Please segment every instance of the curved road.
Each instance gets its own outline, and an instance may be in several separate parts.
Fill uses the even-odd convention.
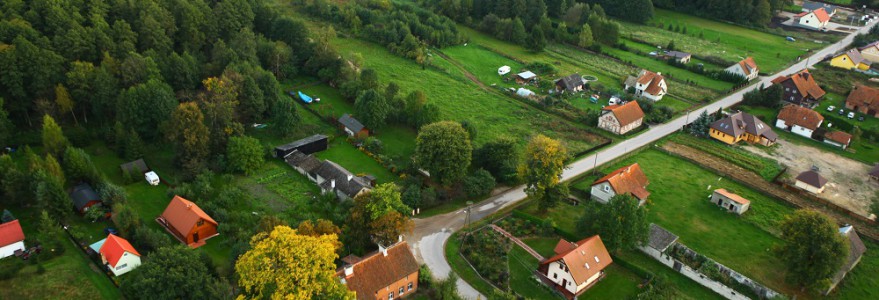
[[[771,80],[779,76],[791,74],[820,62],[827,56],[841,51],[851,43],[856,34],[865,33],[875,24],[864,27],[840,40],[840,41],[814,53],[811,57],[800,61],[786,69],[770,76],[759,78],[759,82],[743,89],[667,123],[655,126],[635,137],[621,142],[596,153],[582,158],[570,164],[562,175],[562,180],[566,181],[591,170],[596,167],[641,147],[646,146],[678,130],[698,117],[703,111],[714,112],[721,108],[731,107],[741,101],[743,94],[755,89],[761,85],[767,86],[771,84]],[[427,265],[435,278],[444,279],[451,270],[444,254],[444,244],[451,234],[462,227],[465,221],[465,214],[463,210],[422,219],[415,219],[415,228],[412,235],[406,237],[419,261]],[[471,221],[477,221],[503,208],[525,199],[524,186],[518,186],[472,206]],[[457,283],[460,294],[466,299],[487,299],[463,280],[459,279]]]

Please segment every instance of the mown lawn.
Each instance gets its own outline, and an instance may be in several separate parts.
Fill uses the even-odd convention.
[[[647,191],[651,192],[648,209],[648,220],[664,227],[680,237],[681,243],[770,287],[791,295],[796,290],[784,282],[784,268],[771,266],[781,266],[781,260],[770,250],[781,241],[771,234],[779,221],[793,209],[748,188],[680,159],[655,150],[646,150],[632,157],[602,169],[602,173],[607,173],[619,167],[638,162],[650,181]],[[751,201],[751,209],[740,217],[722,210],[708,200],[713,190],[718,188],[725,188]],[[566,209],[555,209],[552,217],[556,221],[567,218],[572,214]],[[596,177],[586,177],[584,181],[591,182]],[[566,228],[574,233],[574,228]],[[749,253],[746,257],[740,253]]]
[[[867,250],[859,263],[844,279],[830,296],[830,298],[839,299],[879,299],[879,276],[875,276],[879,271],[879,252],[876,251],[879,249],[879,244],[862,238]]]
[[[551,291],[550,288],[544,285],[538,280],[534,274],[538,266],[538,260],[529,254],[522,248],[518,246],[514,246],[508,254],[508,261],[510,276],[510,286],[513,291],[520,295],[530,299],[561,299],[561,297]]]
[[[497,84],[504,86],[514,86],[516,82],[506,82],[503,80],[504,76],[498,75],[497,70],[502,66],[511,66],[511,72],[505,76],[511,78],[516,74],[525,70],[524,65],[520,63],[483,48],[478,44],[469,44],[466,46],[454,46],[441,49],[442,52],[463,65],[469,72],[473,74],[482,82],[487,85]]]
[[[660,72],[665,76],[669,78],[673,78],[680,81],[689,81],[704,87],[719,91],[726,91],[733,87],[733,83],[713,79],[706,76],[695,73],[685,69],[675,67],[670,65],[665,61],[656,59],[648,56],[644,56],[631,52],[612,47],[603,47],[602,51],[620,59],[646,69],[656,72]],[[690,64],[696,64],[691,61]]]
[[[823,46],[810,40],[800,39],[795,42],[787,42],[784,36],[762,32],[731,24],[701,18],[668,10],[656,9],[654,19],[650,21],[649,25],[642,25],[631,23],[625,23],[621,31],[621,36],[630,36],[649,43],[663,46],[674,39],[676,47],[684,51],[703,56],[715,56],[731,62],[736,62],[747,56],[753,56],[759,67],[761,72],[770,74],[783,68],[800,56],[806,54],[806,49],[817,49]],[[687,34],[678,33],[667,30],[670,25],[688,28]],[[658,28],[659,24],[663,24],[663,28]]]
[[[678,291],[677,295],[687,299],[700,300],[716,299],[719,300],[724,298],[718,294],[688,278],[648,256],[636,250],[624,251],[615,255],[615,258],[623,259],[627,262],[664,279]]]
[[[314,154],[319,158],[332,161],[344,167],[356,175],[374,175],[379,183],[386,183],[396,181],[397,177],[387,169],[376,161],[342,139],[337,138],[331,142],[329,149]]]

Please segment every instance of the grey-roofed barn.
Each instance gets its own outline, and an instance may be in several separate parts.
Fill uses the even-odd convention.
[[[366,131],[366,127],[359,121],[354,118],[349,114],[343,114],[338,120],[339,123],[343,128],[349,136],[356,136],[361,134]],[[365,133],[368,135],[368,132]]]
[[[274,147],[274,157],[283,158],[295,151],[298,151],[306,155],[326,150],[328,147],[328,136],[321,134],[316,134],[287,144]]]

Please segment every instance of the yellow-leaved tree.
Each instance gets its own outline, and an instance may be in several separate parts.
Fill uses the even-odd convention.
[[[335,267],[337,236],[333,234],[312,236],[299,234],[296,230],[286,226],[277,226],[269,233],[259,233],[252,238],[251,243],[252,249],[242,255],[236,263],[235,268],[239,278],[239,284],[244,290],[244,295],[239,295],[238,299],[323,299],[355,299],[354,293],[349,291],[335,276]]]
[[[526,185],[525,192],[531,197],[538,200],[539,206],[542,211],[555,206],[560,199],[567,197],[568,190],[566,185],[560,183],[561,176],[565,167],[565,162],[568,158],[568,152],[566,148],[560,141],[552,139],[543,135],[538,135],[533,137],[527,146],[524,155],[524,159],[518,169],[519,176],[522,178]]]

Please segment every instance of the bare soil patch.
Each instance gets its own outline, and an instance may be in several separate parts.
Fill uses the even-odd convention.
[[[776,160],[788,168],[784,180],[793,186],[796,177],[800,172],[807,171],[814,166],[819,168],[819,173],[829,181],[824,192],[817,196],[866,217],[870,217],[869,206],[879,191],[879,184],[869,179],[866,175],[871,167],[863,163],[840,156],[834,153],[822,151],[816,148],[789,142],[780,139],[777,145],[770,150],[771,154],[764,150],[751,146],[743,147],[748,151],[758,155]]]

